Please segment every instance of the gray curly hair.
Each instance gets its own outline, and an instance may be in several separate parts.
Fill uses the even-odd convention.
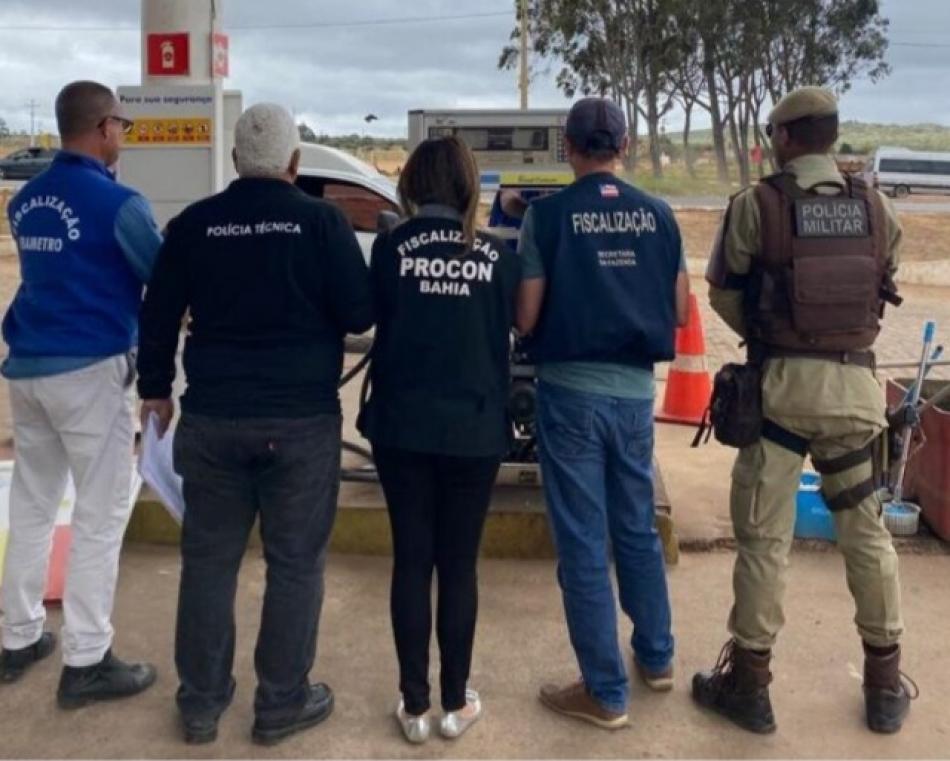
[[[235,163],[238,174],[242,177],[282,177],[287,170],[294,152],[299,146],[299,133],[292,116],[284,107],[273,103],[260,103],[250,107],[242,113],[235,126]]]

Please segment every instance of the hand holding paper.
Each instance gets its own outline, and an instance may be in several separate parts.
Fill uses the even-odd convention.
[[[167,430],[168,422],[161,428],[161,421],[154,411],[143,422],[142,451],[139,460],[139,470],[144,480],[159,498],[175,521],[182,524],[185,506],[182,490],[182,480],[174,470],[173,461],[173,450],[174,434],[162,435]]]

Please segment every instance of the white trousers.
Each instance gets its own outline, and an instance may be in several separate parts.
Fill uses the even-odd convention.
[[[77,494],[72,520],[72,542],[67,566],[63,603],[62,653],[65,665],[80,667],[99,663],[113,642],[111,617],[122,539],[131,513],[130,496],[133,447],[133,401],[129,360],[121,354],[79,370],[42,378],[14,380],[9,383],[14,432],[15,462],[10,494],[10,524],[0,605],[4,613],[0,627],[4,649],[18,649],[30,646],[41,637],[46,617],[43,601],[55,515],[65,492],[68,473],[72,474]]]

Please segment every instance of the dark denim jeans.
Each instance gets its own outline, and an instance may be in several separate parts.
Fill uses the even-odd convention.
[[[255,714],[265,720],[280,721],[294,717],[306,699],[310,671],[314,663],[317,631],[322,601],[325,552],[335,516],[339,485],[341,418],[337,413],[298,419],[221,419],[185,414],[179,423],[174,444],[175,467],[182,477],[186,505],[181,544],[182,562],[175,650],[180,685],[176,699],[184,717],[218,716],[228,706],[235,685],[231,674],[235,642],[234,605],[238,572],[251,530],[258,514],[267,568],[266,587],[255,656],[258,685],[255,698]]]
[[[613,551],[621,607],[635,625],[631,643],[638,660],[650,670],[665,670],[674,655],[670,607],[661,539],[655,527],[652,464],[654,423],[652,401],[618,398],[582,392],[548,383],[539,384],[538,434],[544,489],[558,557],[558,573],[570,637],[587,689],[603,706],[616,711],[626,710],[629,689],[626,669],[617,638],[617,615],[610,575],[609,543]]]

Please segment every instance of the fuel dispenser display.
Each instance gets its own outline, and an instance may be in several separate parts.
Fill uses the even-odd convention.
[[[410,152],[423,140],[435,137],[455,136],[465,141],[472,150],[482,173],[482,192],[497,189],[500,173],[536,173],[569,172],[564,141],[564,129],[568,111],[560,109],[483,109],[449,110],[419,109],[408,112],[408,148]]]

